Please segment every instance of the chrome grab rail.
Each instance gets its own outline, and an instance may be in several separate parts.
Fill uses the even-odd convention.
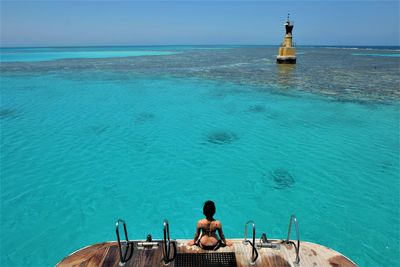
[[[258,253],[256,248],[255,241],[256,232],[255,223],[254,221],[250,220],[245,225],[244,239],[243,244],[248,245],[246,244],[250,244],[252,246],[252,250],[251,265],[255,265],[255,263],[258,257]],[[254,241],[247,240],[248,229],[248,225],[251,224],[252,224],[252,229],[253,235],[252,240]]]
[[[133,242],[129,241],[128,235],[127,232],[126,223],[122,219],[118,219],[116,223],[116,232],[118,243],[120,259],[119,265],[122,266],[128,261],[129,261],[133,254],[133,250],[134,250],[133,246]],[[123,251],[123,247],[122,246],[119,231],[119,227],[121,223],[123,225],[125,237],[126,247],[125,251]]]
[[[172,243],[174,249],[174,253],[172,257],[170,257],[171,247],[170,235],[169,230],[169,224],[167,219],[165,219],[163,223],[163,232],[164,236],[163,241],[163,248],[164,246],[163,253],[163,261],[164,265],[167,265],[175,259],[176,255],[176,244],[177,243],[173,242]]]
[[[288,231],[288,235],[286,241],[286,243],[292,243],[295,245],[296,253],[296,260],[294,263],[297,265],[299,265],[300,260],[299,256],[300,246],[300,240],[298,222],[297,217],[294,215],[293,214],[290,218],[289,226]],[[293,222],[295,222],[296,233],[297,239],[297,247],[291,240],[290,242],[290,237],[292,225]]]

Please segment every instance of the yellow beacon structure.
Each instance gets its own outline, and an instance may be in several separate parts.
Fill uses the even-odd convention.
[[[289,13],[285,24],[284,24],[286,31],[286,35],[285,33],[284,39],[280,48],[279,49],[279,53],[277,57],[277,63],[280,64],[295,64],[296,62],[296,52],[294,46],[293,48],[292,39],[292,32],[294,25],[290,22],[289,17]]]

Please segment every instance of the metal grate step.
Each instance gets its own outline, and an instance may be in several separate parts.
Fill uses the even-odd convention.
[[[175,267],[237,267],[236,258],[234,252],[222,252],[220,253],[178,253],[175,260]]]

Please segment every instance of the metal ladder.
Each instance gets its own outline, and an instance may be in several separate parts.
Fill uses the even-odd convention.
[[[134,246],[133,247],[133,242],[129,240],[127,232],[126,223],[122,219],[118,219],[116,223],[116,232],[119,250],[120,260],[119,264],[120,266],[124,266],[127,261],[129,261],[133,254]],[[123,225],[125,237],[125,241],[121,242],[119,230],[119,226],[122,224]]]
[[[256,247],[255,240],[256,230],[255,226],[255,222],[250,220],[245,224],[244,239],[243,244],[246,245],[250,244],[252,247],[252,255],[250,264],[253,265],[255,265],[255,263],[258,257],[258,253]],[[253,232],[252,239],[252,243],[251,241],[247,239],[248,229],[248,225],[251,224],[252,226],[252,234]]]
[[[298,222],[297,217],[294,215],[293,214],[290,218],[289,226],[288,229],[288,233],[287,238],[285,242],[287,244],[293,244],[295,248],[296,252],[296,259],[294,263],[297,267],[299,265],[300,261],[299,253],[300,249],[300,240]],[[297,247],[296,244],[292,241],[290,241],[290,237],[293,221],[295,224],[297,240]]]
[[[126,224],[124,220],[118,219],[116,223],[116,232],[119,250],[120,260],[119,265],[122,266],[131,259],[134,249],[134,241],[129,241]],[[166,218],[163,223],[163,258],[162,260],[164,265],[167,265],[174,260],[175,260],[177,251],[176,246],[176,242],[170,240],[169,225],[168,221]],[[149,247],[157,247],[159,242],[152,242],[150,234],[147,241],[137,243],[139,249]],[[125,241],[121,241],[119,229],[122,224],[124,231],[125,237]],[[173,248],[173,253],[171,257],[171,244]]]
[[[258,257],[258,253],[256,247],[260,248],[265,248],[280,249],[280,243],[272,243],[268,241],[265,233],[262,234],[261,238],[261,242],[255,245],[255,225],[254,221],[248,221],[245,225],[245,231],[243,244],[248,245],[246,244],[251,244],[253,248],[252,251],[251,265],[254,265]],[[291,244],[295,247],[296,255],[296,260],[293,262],[295,266],[299,266],[300,262],[299,252],[300,250],[300,237],[299,232],[298,221],[296,215],[291,215],[289,223],[287,239],[280,241],[286,244]],[[297,244],[290,240],[290,237],[293,223],[295,224],[297,241]],[[248,229],[248,224],[251,224],[253,228],[253,242],[247,239]]]
[[[172,242],[170,241],[169,224],[167,219],[165,219],[163,223],[163,264],[165,265],[169,265],[169,263],[173,261],[176,257],[177,250],[176,247],[176,242]],[[172,257],[170,256],[171,252],[171,243],[173,247],[173,253]]]

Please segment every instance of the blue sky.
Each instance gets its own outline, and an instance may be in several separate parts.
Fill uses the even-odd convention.
[[[281,42],[284,32],[283,24],[288,12],[295,23],[294,40],[298,45],[399,45],[399,1],[374,0],[364,1],[334,1],[330,0],[320,1],[246,1],[242,0],[230,1],[225,0],[213,1],[104,1],[87,0],[55,1],[6,1],[0,0],[0,12],[1,46],[69,46],[112,45],[153,45],[176,44],[258,44],[275,45]]]

